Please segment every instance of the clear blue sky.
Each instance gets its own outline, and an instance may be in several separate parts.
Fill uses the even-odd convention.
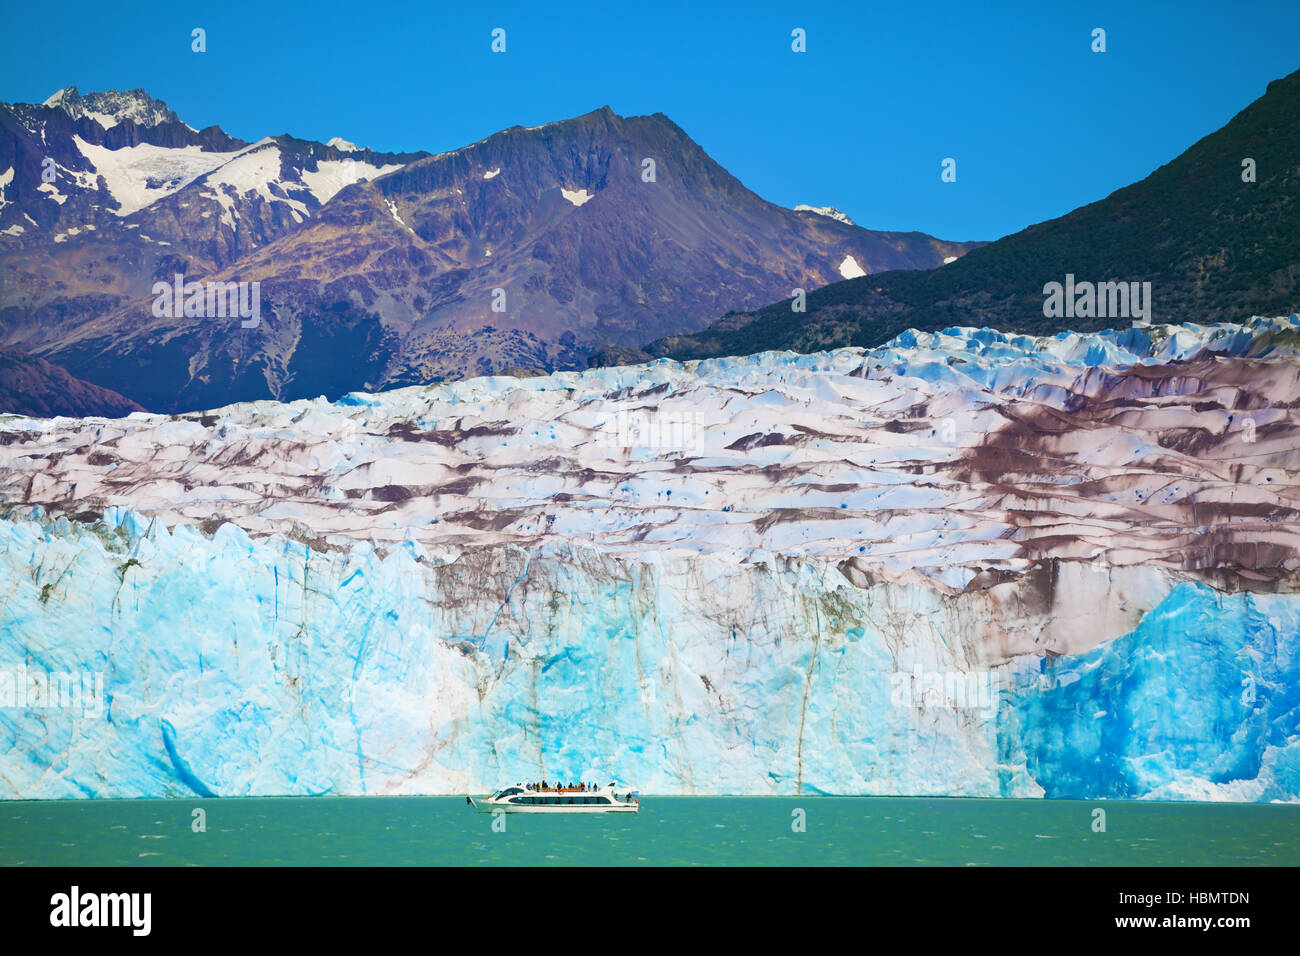
[[[1147,175],[1262,94],[1267,81],[1300,68],[1300,2],[1045,3],[715,3],[654,0],[644,3],[319,3],[302,5],[234,0],[224,3],[13,3],[6,6],[0,44],[0,100],[38,103],[60,86],[75,85],[82,91],[144,87],[196,128],[214,124],[247,141],[282,132],[319,140],[337,136],[384,150],[451,150],[513,124],[536,125],[608,105],[622,115],[664,112],[750,188],[777,204],[831,204],[870,228],[923,230],[948,239],[991,239],[1068,211]],[[507,53],[495,56],[488,48],[492,27],[507,29]],[[940,183],[940,161],[957,158],[958,182]],[[208,53],[190,52],[190,29],[207,30]],[[806,29],[808,53],[790,52],[790,30]],[[1092,28],[1106,28],[1108,52],[1090,52]]]

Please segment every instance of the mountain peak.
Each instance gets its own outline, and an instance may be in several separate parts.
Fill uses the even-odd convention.
[[[1296,313],[1300,300],[1292,277],[1300,270],[1300,231],[1296,227],[1295,158],[1300,152],[1300,126],[1295,121],[1300,93],[1300,70],[1270,82],[1264,95],[1141,180],[1060,216],[983,246],[967,257],[954,247],[942,250],[945,268],[908,273],[894,272],[809,293],[806,310],[792,323],[789,299],[750,313],[728,315],[702,334],[649,343],[640,354],[684,360],[785,349],[811,351],[854,345],[875,346],[910,328],[928,332],[961,325],[1051,337],[1062,330],[1061,318],[1045,309],[1044,281],[1055,280],[1053,263],[1070,265],[1070,283],[1136,282],[1159,290],[1154,313],[1203,324]],[[1136,306],[1131,302],[1069,316],[1072,332],[1130,327]],[[1259,173],[1257,179],[1244,179],[1243,158]]]
[[[571,118],[569,122],[576,121],[597,119],[606,120],[615,120],[624,118],[614,112],[608,104]]]
[[[55,108],[62,106],[66,100],[79,100],[79,95],[75,85],[59,89],[41,104],[46,107]]]
[[[563,119],[550,121],[534,126],[517,126],[513,129],[524,129],[530,131],[560,127],[577,128],[594,122],[600,122],[605,124],[622,119],[622,118],[606,105],[585,113]]]
[[[110,90],[81,95],[75,85],[59,89],[41,104],[48,108],[61,109],[74,119],[89,117],[107,130],[127,120],[139,126],[153,127],[166,122],[180,122],[176,114],[168,108],[165,102],[153,98],[143,89],[134,89],[121,92]]]
[[[846,214],[833,206],[823,206],[817,207],[806,204],[799,204],[794,207],[794,211],[803,211],[813,213],[845,223],[849,225],[855,225],[854,221]]]
[[[0,315],[43,275],[85,268],[79,256],[95,256],[114,285],[50,290],[50,300],[76,314],[76,330],[111,313],[133,323],[142,310],[138,291],[181,272],[260,283],[293,346],[262,373],[259,332],[228,353],[216,327],[184,322],[133,324],[138,333],[85,347],[70,322],[23,341],[49,359],[65,341],[81,351],[64,359],[68,373],[158,409],[199,408],[256,397],[285,399],[489,374],[578,368],[593,347],[637,348],[651,339],[700,331],[725,312],[759,308],[796,288],[815,289],[851,274],[938,265],[954,248],[929,237],[879,234],[780,207],[749,191],[664,114],[621,116],[607,104],[537,129],[512,126],[458,150],[437,155],[352,152],[340,137],[326,145],[285,135],[251,143],[231,140],[214,127],[194,135],[175,122],[148,128],[117,118],[159,105],[142,92],[83,95],[70,87],[51,97],[52,106],[21,105],[26,132],[0,126],[0,155],[23,152],[23,168],[38,168],[53,139],[59,163],[58,198],[30,189],[0,220],[0,272],[26,277],[0,287]],[[153,335],[164,326],[187,339],[186,354]],[[497,289],[508,290],[509,312],[496,310]],[[156,363],[160,374],[142,382],[141,363]],[[104,318],[102,328],[116,330],[119,320]],[[202,362],[204,377],[188,373]]]

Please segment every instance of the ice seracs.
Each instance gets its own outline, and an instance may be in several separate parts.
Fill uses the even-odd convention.
[[[1288,473],[1289,400],[1300,397],[1292,318],[1243,325],[1175,326],[1040,338],[973,329],[904,333],[885,347],[610,368],[521,379],[498,377],[286,405],[255,401],[208,413],[218,425],[148,415],[108,422],[22,423],[25,441],[0,445],[0,498],[75,509],[129,506],[173,526],[220,514],[254,534],[285,532],[297,521],[332,541],[528,548],[548,540],[579,540],[618,554],[676,551],[744,556],[754,549],[813,557],[850,556],[960,589],[990,567],[1018,573],[1050,558],[1083,558],[1180,568],[1200,543],[1185,524],[1225,518],[1212,547],[1220,557],[1264,542],[1294,551],[1289,522],[1226,520],[1237,509],[1285,509],[1298,484]],[[217,429],[243,464],[228,469],[206,452]],[[1126,509],[1150,507],[1161,509],[1129,522]],[[188,486],[182,497],[163,490],[173,480]]]
[[[295,403],[253,402],[191,414],[43,420],[0,415],[0,671],[32,660],[49,673],[104,668],[102,717],[1,706],[0,796],[69,798],[302,793],[480,793],[500,783],[601,769],[599,780],[636,780],[646,793],[888,793],[1023,797],[1300,801],[1300,696],[1279,689],[1300,687],[1300,317],[1034,337],[976,328],[904,333],[883,347],[607,368],[522,379],[503,376]]]

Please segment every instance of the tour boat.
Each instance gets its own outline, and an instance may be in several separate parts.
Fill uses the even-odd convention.
[[[499,809],[505,812],[547,813],[566,812],[581,813],[626,812],[636,813],[639,808],[639,791],[622,787],[615,782],[599,788],[550,785],[543,787],[535,783],[520,783],[500,789],[478,801],[467,795],[467,802],[481,812],[494,812]]]

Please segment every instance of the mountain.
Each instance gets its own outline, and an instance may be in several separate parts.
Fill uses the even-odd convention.
[[[197,132],[143,91],[81,95],[69,87],[40,105],[0,106],[0,343],[48,354],[73,335],[81,323],[94,321],[148,295],[154,282],[180,272],[195,278],[207,275],[296,228],[350,182],[396,169],[421,155],[348,151],[283,136],[248,144],[212,127]]]
[[[795,211],[805,211],[812,212],[851,225],[855,224],[849,216],[833,206],[826,206],[816,207],[805,204],[799,204],[794,207]]]
[[[1084,282],[1150,281],[1153,320],[1213,322],[1294,311],[1300,304],[1300,93],[1300,71],[1269,84],[1265,93],[1226,124],[1144,179],[1097,202],[993,242],[952,263],[927,271],[883,273],[832,285],[808,295],[806,312],[793,312],[788,298],[758,310],[725,316],[700,334],[666,337],[640,350],[601,353],[594,361],[634,362],[657,356],[688,358],[749,353],[770,349],[809,351],[845,345],[869,346],[885,342],[906,329],[935,330],[953,326],[984,326],[1046,335],[1066,327],[1082,330],[1129,326],[1130,317],[1044,316],[1044,285],[1072,276]],[[1256,182],[1243,182],[1244,159],[1253,159]]]
[[[51,96],[43,105],[0,105],[0,199],[0,234],[8,238],[0,247],[6,263],[14,260],[21,266],[41,252],[57,256],[79,245],[133,241],[142,249],[161,246],[205,269],[226,265],[302,223],[347,184],[393,170],[428,153],[380,153],[347,145],[324,145],[283,135],[249,143],[233,138],[214,126],[198,132],[180,120],[165,104],[140,90],[81,95],[70,87]],[[131,263],[118,263],[115,287],[129,287]]]
[[[909,334],[886,347],[568,372],[517,380],[498,377],[287,404],[257,401],[190,415],[138,415],[118,421],[0,419],[0,656],[22,675],[0,717],[0,799],[473,792],[506,780],[599,773],[659,794],[875,794],[1297,802],[1300,782],[1300,317],[1211,326],[1176,325],[1040,339],[971,329]],[[19,693],[98,679],[98,692],[25,706]]]
[[[121,417],[144,409],[136,403],[117,393],[83,381],[72,376],[65,370],[43,359],[9,349],[0,349],[0,410],[6,413],[35,417],[83,417],[88,416]]]
[[[119,92],[115,91],[95,92],[84,96],[74,86],[61,89],[44,101],[43,107],[62,110],[75,120],[86,116],[107,130],[127,120],[140,127],[155,127],[165,123],[180,123],[179,117],[161,101],[154,99],[142,89]]]
[[[68,89],[39,106],[0,107],[0,170],[7,168],[0,213],[0,339],[157,410],[197,408],[256,398],[293,398],[505,372],[531,373],[582,366],[590,350],[604,346],[635,348],[664,335],[703,330],[715,316],[863,273],[931,266],[976,247],[915,233],[873,232],[818,212],[783,209],[751,193],[665,116],[620,117],[607,107],[573,119],[532,128],[514,127],[450,153],[380,154],[335,137],[326,145],[282,136],[246,144],[213,127],[196,132],[143,92],[80,95]],[[262,322],[246,331],[207,318],[154,316],[152,287],[179,274],[190,281],[259,282]]]

